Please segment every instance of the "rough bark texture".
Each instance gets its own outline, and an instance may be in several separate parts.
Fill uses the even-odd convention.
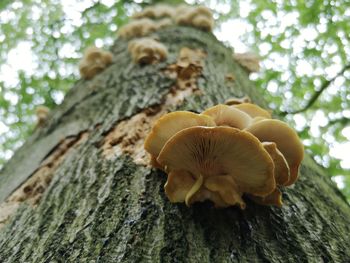
[[[42,166],[43,160],[51,154],[64,138],[88,133],[88,137],[66,153],[60,165],[54,170],[52,180],[36,208],[24,203],[0,231],[0,262],[230,262],[350,262],[350,208],[335,186],[309,158],[305,160],[301,170],[300,180],[293,187],[283,190],[284,205],[281,209],[257,205],[248,200],[246,210],[242,211],[235,207],[224,209],[214,209],[210,203],[201,203],[188,208],[183,204],[172,204],[165,198],[163,187],[166,180],[166,175],[158,170],[135,164],[132,158],[124,154],[118,154],[108,159],[103,156],[101,145],[105,137],[120,121],[125,120],[149,107],[161,104],[175,82],[163,74],[161,69],[174,62],[181,46],[205,49],[207,53],[204,70],[198,81],[198,85],[203,94],[187,96],[184,102],[176,108],[199,112],[205,108],[223,102],[230,97],[248,95],[254,102],[264,106],[261,96],[250,82],[244,70],[233,62],[231,51],[210,35],[190,28],[170,28],[157,33],[160,41],[168,46],[170,53],[166,62],[150,66],[140,66],[132,64],[125,40],[118,40],[112,49],[115,63],[91,81],[78,81],[67,95],[65,101],[51,115],[46,127],[37,131],[6,165],[0,175],[0,198],[2,202]],[[224,78],[229,74],[236,76],[234,83]]]

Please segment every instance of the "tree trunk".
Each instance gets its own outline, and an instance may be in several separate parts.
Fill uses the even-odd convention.
[[[38,129],[2,170],[0,176],[0,200],[4,205],[20,207],[5,223],[0,232],[0,262],[242,262],[350,262],[350,207],[336,187],[308,157],[304,160],[300,173],[300,178],[294,186],[283,190],[283,208],[262,206],[247,200],[247,208],[243,211],[235,207],[216,209],[208,202],[196,204],[189,208],[182,204],[170,203],[164,193],[165,174],[159,170],[146,166],[142,143],[153,121],[166,111],[177,109],[199,112],[210,106],[220,103],[231,97],[249,96],[255,104],[266,106],[257,90],[248,79],[246,72],[232,60],[232,51],[224,46],[211,35],[191,28],[173,27],[155,33],[160,41],[169,48],[168,61],[154,65],[140,66],[132,63],[125,40],[117,40],[113,47],[114,63],[91,81],[78,81],[67,95],[64,101],[50,116],[46,126]],[[165,68],[176,61],[179,51],[182,47],[197,48],[206,51],[205,65],[197,81],[197,90],[192,87],[187,90],[176,89],[176,81],[167,74]]]

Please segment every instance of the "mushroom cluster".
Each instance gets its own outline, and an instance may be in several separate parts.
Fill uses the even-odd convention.
[[[90,46],[92,47],[89,47],[85,50],[84,55],[79,65],[80,75],[85,79],[90,79],[94,77],[94,76],[104,70],[107,66],[111,64],[113,56],[111,52],[102,50],[94,46]]]
[[[131,41],[128,45],[128,51],[130,52],[134,62],[136,63],[143,64],[152,64],[166,59],[168,52],[167,53],[167,48],[161,43],[151,38],[141,38]]]
[[[162,28],[174,25],[178,25],[191,26],[206,31],[212,31],[214,24],[213,16],[211,10],[205,7],[201,6],[192,7],[187,5],[173,6],[161,4],[160,5],[150,6],[141,11],[136,13],[132,16],[133,20],[124,26],[119,30],[118,35],[123,38],[128,39],[142,37],[146,36]]]
[[[195,202],[207,200],[211,200],[217,207],[225,207],[237,204],[242,210],[247,206],[242,197],[244,194],[259,204],[282,206],[280,187],[292,185],[297,180],[299,166],[303,158],[303,146],[295,131],[283,122],[272,118],[269,112],[254,104],[248,103],[243,103],[230,106],[220,104],[206,110],[200,114],[184,111],[173,112],[165,115],[156,122],[147,138],[144,145],[147,152],[151,155],[152,165],[165,171],[168,175],[167,181],[165,185],[165,192],[171,202],[185,202],[188,206]]]

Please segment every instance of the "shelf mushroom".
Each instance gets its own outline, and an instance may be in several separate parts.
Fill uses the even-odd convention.
[[[274,165],[274,172],[275,182],[277,187],[272,193],[267,196],[263,197],[259,197],[251,195],[248,195],[250,199],[254,200],[257,203],[265,205],[274,205],[280,207],[282,206],[282,194],[278,187],[286,185],[290,178],[290,171],[288,163],[283,155],[277,148],[276,143],[272,142],[263,142],[262,144],[265,149],[270,155],[273,161]]]
[[[247,127],[251,124],[252,120],[252,118],[246,113],[245,112],[235,108],[234,107],[221,104],[217,105],[209,108],[203,112],[202,113],[203,115],[207,115],[213,118],[217,126],[228,126],[236,128],[243,129]]]
[[[182,111],[169,113],[160,118],[153,127],[145,142],[145,148],[151,155],[151,164],[155,167],[163,169],[168,175],[168,179],[165,185],[165,192],[171,202],[184,202],[188,205],[198,201],[211,200],[218,207],[226,207],[232,205],[237,205],[243,210],[246,205],[242,197],[245,193],[249,198],[260,204],[282,206],[282,195],[279,187],[292,185],[297,179],[299,166],[303,158],[303,146],[295,131],[282,121],[271,119],[270,113],[256,105],[249,103],[242,103],[237,105],[228,106],[219,104],[206,110],[200,114]]]
[[[273,119],[264,119],[253,124],[245,129],[245,130],[249,132],[258,138],[262,142],[272,142],[276,143],[278,150],[282,153],[288,164],[290,171],[290,177],[288,181],[282,185],[287,186],[293,184],[297,180],[299,167],[304,155],[304,148],[296,132],[292,129],[285,123],[281,121]]]
[[[50,111],[48,107],[41,105],[40,105],[36,107],[35,112],[37,118],[37,122],[36,127],[42,127],[45,123],[48,117]]]
[[[140,38],[132,41],[128,44],[128,50],[130,53],[133,59],[134,63],[145,64],[153,64],[166,59],[168,52],[166,47],[161,43],[151,38]]]
[[[214,24],[213,14],[212,14],[211,10],[203,6],[192,7],[184,5],[179,5],[181,6],[178,6],[174,15],[176,24],[180,25],[191,26],[201,29],[201,30],[210,32],[213,30]]]
[[[176,112],[168,113],[160,118],[153,127],[151,133],[147,137],[144,144],[145,149],[154,157],[157,158],[161,150],[167,141],[174,135],[178,132],[186,128],[197,126],[206,126],[211,127],[215,126],[215,122],[210,117],[203,115],[185,111],[178,111]]]
[[[92,46],[85,50],[83,59],[80,62],[79,66],[80,74],[83,78],[87,79],[91,79],[97,74],[104,70],[107,66],[111,64],[113,56],[111,52],[102,50],[96,47]]]
[[[238,104],[229,106],[244,112],[248,114],[251,118],[261,117],[269,119],[271,119],[271,114],[266,110],[262,108],[257,105],[250,103],[242,103]]]

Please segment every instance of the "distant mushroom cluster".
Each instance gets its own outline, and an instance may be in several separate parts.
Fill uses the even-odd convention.
[[[166,47],[156,39],[148,37],[150,34],[162,28],[174,25],[180,25],[191,26],[206,31],[212,31],[214,24],[212,13],[208,8],[201,6],[192,7],[187,5],[173,6],[162,4],[145,8],[141,11],[134,14],[131,21],[119,29],[118,36],[128,40],[132,39],[128,46],[128,50],[135,64],[153,64],[166,59],[168,52]],[[105,51],[93,46],[87,48],[79,65],[80,76],[85,79],[89,80],[102,71],[111,63],[113,57],[111,52]]]
[[[134,39],[128,44],[128,49],[133,59],[134,63],[139,64],[153,64],[165,59],[167,56],[167,48],[157,40],[149,37],[150,34],[162,28],[174,25],[192,26],[205,31],[212,31],[214,24],[211,10],[203,6],[191,7],[186,5],[182,5],[175,7],[168,5],[161,4],[159,5],[148,7],[141,11],[136,13],[132,16],[133,20],[121,28],[118,33],[121,38],[128,39]]]
[[[128,39],[138,37],[143,37],[164,27],[175,25],[181,25],[194,27],[206,31],[212,31],[214,24],[213,14],[212,14],[211,10],[203,6],[191,6],[185,5],[173,6],[162,4],[151,6],[146,8],[141,11],[136,13],[132,16],[133,20],[121,28],[118,33],[119,36]]]
[[[199,114],[183,111],[169,113],[160,118],[155,124],[145,141],[144,147],[151,156],[151,165],[164,170],[168,175],[167,181],[165,185],[165,192],[171,202],[184,202],[188,205],[210,199],[217,207],[226,207],[236,205],[243,209],[247,206],[242,197],[244,195],[260,204],[282,206],[282,201],[280,187],[292,185],[297,179],[299,166],[303,158],[303,146],[295,131],[283,122],[272,118],[269,112],[252,103],[239,103],[232,106],[220,104],[210,108]]]

